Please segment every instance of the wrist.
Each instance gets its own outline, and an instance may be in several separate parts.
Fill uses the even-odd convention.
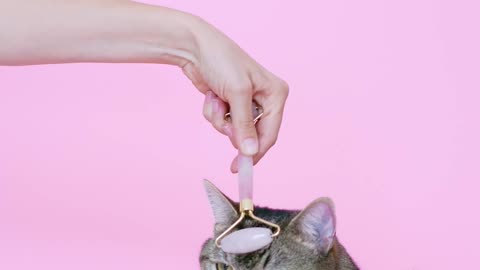
[[[199,18],[187,13],[163,7],[155,6],[133,2],[126,2],[119,8],[120,26],[112,27],[121,31],[112,44],[118,44],[121,48],[125,48],[130,51],[124,55],[127,62],[137,62],[167,64],[182,66],[189,62],[197,63],[198,55],[198,42],[199,32],[204,22]]]
[[[183,66],[189,62],[197,62],[198,56],[198,34],[197,30],[201,24],[201,20],[193,15],[179,11],[167,8],[154,6],[147,6],[153,10],[145,12],[145,17],[140,19],[145,20],[146,30],[141,40],[145,41],[145,47],[151,52],[150,59],[157,63],[174,65],[179,66]],[[152,25],[148,26],[151,18]],[[152,31],[148,31],[149,27],[152,27]]]

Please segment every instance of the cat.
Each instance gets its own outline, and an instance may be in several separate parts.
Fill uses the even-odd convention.
[[[339,242],[336,236],[334,206],[331,200],[327,198],[320,198],[312,202],[303,211],[293,210],[281,210],[262,207],[256,207],[254,211],[255,215],[280,226],[282,230],[279,236],[268,246],[258,251],[240,255],[228,254],[224,252],[215,245],[214,240],[238,218],[238,203],[232,201],[210,182],[205,179],[204,186],[215,218],[214,235],[203,244],[199,260],[202,270],[358,270],[358,267],[345,249]],[[246,219],[239,228],[264,226],[250,219]]]

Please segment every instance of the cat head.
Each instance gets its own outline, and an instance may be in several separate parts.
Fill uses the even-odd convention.
[[[213,237],[205,242],[202,248],[200,260],[202,270],[245,270],[249,269],[262,270],[312,270],[357,269],[353,262],[336,238],[336,221],[333,202],[327,198],[320,198],[312,202],[301,211],[295,210],[283,210],[260,207],[255,207],[255,215],[279,225],[282,230],[281,234],[268,246],[258,251],[240,255],[229,254],[216,247],[214,240],[239,218],[238,204],[227,197],[210,182],[205,181],[204,186],[214,215],[215,223]],[[237,229],[252,227],[263,227],[265,226],[247,218]]]

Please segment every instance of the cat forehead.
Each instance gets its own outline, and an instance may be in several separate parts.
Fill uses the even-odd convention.
[[[255,209],[255,215],[268,220],[272,222],[276,221],[281,222],[290,221],[297,215],[302,211],[298,210],[293,210],[277,209],[266,207],[256,206]]]
[[[215,251],[210,254],[210,260],[213,262],[222,262],[235,267],[235,270],[257,269],[280,270],[294,270],[305,269],[303,270],[317,269],[318,263],[318,256],[312,253],[307,251],[307,248],[303,248],[297,249],[301,246],[292,246],[290,241],[288,239],[274,240],[274,241],[271,245],[261,250],[246,254],[240,255],[228,254],[214,247]],[[214,246],[213,240],[212,245]]]

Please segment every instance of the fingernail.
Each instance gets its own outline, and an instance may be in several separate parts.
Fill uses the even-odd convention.
[[[238,172],[238,157],[236,157],[233,161],[231,167],[231,171],[235,173]]]
[[[224,125],[223,128],[223,129],[225,133],[228,137],[232,137],[233,135],[233,131],[231,126],[227,124],[228,125]]]
[[[208,91],[206,95],[206,101],[209,102],[213,99],[214,95],[215,94],[211,91]]]
[[[205,108],[205,113],[206,117],[210,122],[210,120],[212,117],[212,104],[210,103],[206,103]]]
[[[218,113],[219,109],[220,109],[220,105],[218,100],[214,99],[212,102],[212,107],[213,113]]]
[[[242,153],[245,155],[251,156],[255,155],[258,151],[258,143],[256,139],[252,138],[248,138],[243,141],[241,147]]]
[[[205,108],[205,114],[208,120],[210,120],[212,116],[213,107],[212,102],[213,97],[214,95],[212,91],[208,91],[206,94],[205,105],[204,110]]]

